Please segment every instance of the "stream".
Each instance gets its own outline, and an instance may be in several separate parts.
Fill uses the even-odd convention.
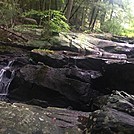
[[[8,65],[7,66],[2,68],[0,71],[0,100],[6,99],[6,97],[8,94],[8,89],[12,80],[13,80],[15,74],[14,70],[11,70],[12,66],[14,62],[15,61],[9,61]]]

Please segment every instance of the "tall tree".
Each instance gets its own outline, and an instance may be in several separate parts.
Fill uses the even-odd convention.
[[[71,15],[71,13],[72,9],[74,1],[75,0],[68,0],[67,8],[65,13],[66,19],[67,17],[67,21],[68,23]]]

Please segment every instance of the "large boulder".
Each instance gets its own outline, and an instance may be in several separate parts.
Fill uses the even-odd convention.
[[[107,133],[111,134],[116,133],[133,134],[134,132],[134,96],[132,95],[130,95],[124,92],[115,91],[113,94],[105,96],[100,97],[94,101],[93,106],[97,107],[99,110],[96,111],[91,114],[88,121],[88,127],[87,131],[94,134],[107,134]]]
[[[96,97],[98,96],[99,92],[92,89],[91,87],[92,79],[96,79],[96,78],[101,76],[101,75],[98,71],[83,70],[76,68],[54,68],[44,65],[26,65],[16,72],[16,75],[10,86],[9,90],[10,92],[10,97],[15,96],[17,96],[21,98],[30,99],[36,98],[37,99],[45,100],[45,98],[48,103],[51,103],[52,99],[54,104],[55,103],[53,99],[59,100],[59,105],[62,101],[62,103],[66,102],[67,99],[68,101],[69,102],[65,104],[67,105],[67,104],[79,109],[88,110],[89,108],[91,98]],[[68,104],[70,102],[73,104]],[[61,97],[62,99],[59,98]]]

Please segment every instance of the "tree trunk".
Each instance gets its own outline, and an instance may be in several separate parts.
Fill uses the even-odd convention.
[[[106,11],[105,9],[100,17],[100,28],[102,31],[103,27],[105,20],[106,15]]]
[[[64,7],[62,12],[65,13],[65,12],[67,8],[67,4],[68,6],[69,1],[67,1],[65,7]]]
[[[71,13],[72,9],[74,0],[69,0],[68,2],[67,9],[65,14],[67,19],[67,21],[68,23],[71,15]]]
[[[86,23],[86,21],[88,9],[88,6],[84,7],[82,22],[82,26],[81,24],[82,30],[85,30],[86,26],[87,21]]]
[[[112,8],[110,15],[110,22],[112,19],[114,10],[113,9],[113,5]]]
[[[95,30],[94,29],[95,24],[98,16],[99,11],[98,7],[96,10],[97,10],[95,14],[95,16],[91,27],[91,31]]]
[[[55,10],[58,10],[58,4],[57,0],[55,0]]]
[[[94,6],[91,11],[90,14],[91,16],[89,18],[89,28],[90,30],[92,26],[95,13],[96,7]]]
[[[45,9],[45,2],[46,4],[45,0],[43,0],[42,5],[42,11],[46,10]]]
[[[82,0],[78,7],[76,9],[72,14],[69,19],[71,19],[80,8],[81,6],[81,4],[86,0]]]

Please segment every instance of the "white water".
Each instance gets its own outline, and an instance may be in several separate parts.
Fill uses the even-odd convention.
[[[12,72],[11,70],[12,64],[13,66],[14,61],[10,61],[7,66],[1,69],[0,72],[0,98],[3,98],[7,96],[8,95],[8,91],[10,84],[14,77],[14,73],[15,75],[14,69]]]

